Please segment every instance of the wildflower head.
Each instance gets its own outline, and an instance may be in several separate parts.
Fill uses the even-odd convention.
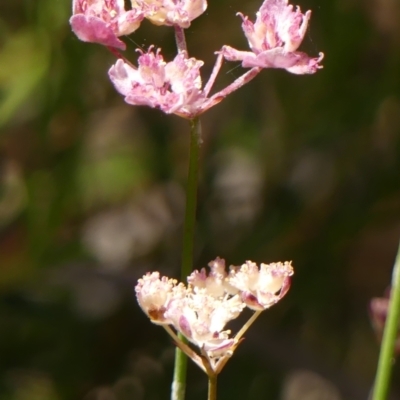
[[[168,319],[172,321],[172,323],[176,330],[181,332],[188,340],[207,353],[210,358],[221,356],[229,350],[234,343],[234,339],[229,337],[230,331],[224,330],[227,323],[231,320],[237,317],[245,306],[238,296],[229,299],[217,298],[207,293],[207,289],[203,289],[195,292],[191,291],[183,301],[177,301],[172,303],[166,314]]]
[[[193,118],[200,110],[205,100],[205,96],[201,88],[200,68],[204,62],[188,57],[185,51],[180,52],[173,61],[166,63],[159,50],[154,52],[151,46],[146,54],[142,52],[138,59],[138,68],[134,67],[120,59],[109,69],[109,76],[115,87],[125,98],[126,102],[133,105],[146,105],[154,108],[158,108],[168,114],[173,113],[186,118]]]
[[[183,297],[186,289],[181,285],[177,285],[177,281],[166,277],[160,277],[159,272],[147,273],[141,280],[140,278],[135,288],[137,300],[141,308],[148,316],[153,323],[160,324],[170,324],[171,322],[165,315],[171,301],[179,299]]]
[[[73,16],[69,19],[72,29],[79,39],[86,42],[92,42],[125,50],[126,46],[118,37],[130,34],[136,30],[145,16],[140,5],[138,4],[130,10],[125,11],[125,7],[124,0],[73,0]]]
[[[226,325],[238,316],[246,306],[257,311],[261,311],[276,303],[287,291],[289,287],[289,277],[294,273],[290,263],[262,264],[260,268],[249,260],[240,267],[231,267],[229,274],[225,271],[225,260],[217,258],[209,263],[209,272],[204,268],[199,271],[194,271],[188,278],[188,287],[173,280],[160,276],[158,272],[149,273],[139,280],[135,289],[139,305],[154,323],[164,325],[172,325],[176,331],[181,333],[207,357],[208,364],[217,374],[224,364],[218,362],[229,357],[240,341],[242,335],[249,325],[245,325],[235,338],[231,336],[231,331],[226,329]],[[193,355],[193,351],[189,349],[188,355],[192,357],[202,368],[202,359]],[[179,340],[175,335],[173,340]]]
[[[268,308],[277,303],[287,292],[290,286],[290,277],[293,273],[293,269],[290,262],[281,263],[261,264],[260,269],[254,262],[248,261],[240,267],[232,267],[228,279],[229,284],[240,292],[243,302],[250,308],[254,310],[263,310]]]
[[[248,40],[251,49],[255,52],[259,52],[272,49],[278,47],[282,47],[284,51],[289,52],[296,51],[300,45],[306,32],[311,14],[310,10],[303,14],[301,12],[300,7],[296,7],[295,12],[292,5],[288,5],[288,0],[265,0],[260,9],[256,15],[256,20],[254,24],[247,17],[240,13],[240,15],[243,21],[242,26],[244,33]]]
[[[295,74],[308,74],[315,73],[318,69],[322,68],[318,63],[324,58],[321,52],[318,58],[311,58],[305,53],[297,51],[305,35],[311,15],[311,10],[302,15],[299,6],[294,10],[292,5],[288,5],[288,0],[265,0],[257,14],[255,23],[251,22],[247,17],[240,13],[239,14],[243,21],[242,28],[248,41],[251,52],[239,51],[228,46],[224,46],[222,52],[227,60],[234,61],[242,61],[242,67],[279,68],[283,68]]]
[[[206,292],[210,295],[216,297],[224,296],[226,289],[226,281],[227,273],[225,269],[225,260],[218,258],[209,263],[210,272],[207,276],[206,268],[202,268],[200,272],[196,270],[188,277],[188,282],[194,289],[196,292],[200,289],[206,289]]]

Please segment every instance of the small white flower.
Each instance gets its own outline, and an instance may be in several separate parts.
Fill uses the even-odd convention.
[[[138,280],[135,290],[138,302],[143,311],[147,314],[152,322],[158,324],[171,324],[171,321],[165,317],[165,313],[171,301],[183,298],[186,294],[186,289],[182,283],[178,285],[176,280],[165,277],[160,277],[159,272],[147,273],[143,278]]]
[[[230,267],[229,275],[225,269],[225,260],[217,258],[209,263],[210,270],[208,274],[204,268],[199,271],[195,271],[187,278],[188,286],[166,277],[160,277],[158,272],[149,273],[139,280],[135,289],[139,305],[154,323],[162,325],[172,325],[176,332],[182,333],[189,341],[200,349],[205,358],[201,357],[177,337],[175,332],[171,328],[164,326],[180,348],[190,357],[206,372],[210,368],[217,373],[222,369],[228,359],[239,343],[242,336],[260,312],[270,307],[282,298],[288,290],[290,285],[290,277],[293,273],[293,269],[290,263],[261,264],[260,269],[255,263],[248,261],[240,267]],[[235,336],[231,338],[231,331],[226,329],[226,325],[238,316],[246,306],[257,311]]]
[[[228,274],[225,269],[225,260],[217,258],[208,264],[210,268],[210,273],[207,275],[205,267],[200,270],[201,271],[195,270],[188,278],[188,283],[193,287],[195,292],[199,289],[206,289],[206,293],[214,297],[220,297],[224,296],[226,289],[226,278]]]
[[[166,313],[166,318],[172,321],[174,327],[184,335],[187,339],[200,348],[206,351],[210,358],[222,356],[231,348],[235,340],[229,337],[230,330],[223,330],[228,322],[238,316],[245,306],[245,305],[237,295],[229,299],[221,298],[217,298],[207,293],[207,289],[199,289],[195,292],[190,293],[186,298],[181,301],[176,301],[172,302]]]
[[[281,263],[261,264],[260,269],[254,262],[248,261],[240,267],[232,267],[229,276],[227,280],[232,286],[240,291],[242,299],[248,307],[254,310],[263,310],[269,308],[280,300],[287,292],[290,286],[290,277],[293,273],[293,269],[290,262]]]
[[[131,0],[132,6],[134,8],[143,3],[145,7],[145,17],[151,21],[154,25],[166,25],[168,26],[177,25],[183,28],[188,28],[192,20],[193,20],[202,14],[206,10],[207,6],[206,0],[146,0],[142,1],[136,0]]]

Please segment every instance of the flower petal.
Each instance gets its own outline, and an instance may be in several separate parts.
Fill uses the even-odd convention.
[[[161,55],[159,50],[154,52],[151,46],[147,53],[142,53],[138,60],[138,69],[134,68],[122,60],[118,60],[109,70],[109,77],[118,91],[124,96],[127,103],[134,105],[145,105],[159,109],[168,114],[173,113],[182,116],[191,118],[202,112],[202,105],[207,99],[201,88],[200,68],[204,62],[191,58],[187,58],[186,52],[180,52],[173,61],[166,63]]]
[[[80,40],[86,42],[90,42],[97,43],[108,46],[118,48],[122,50],[126,49],[125,43],[119,40],[111,28],[102,20],[94,16],[87,16],[83,14],[73,15],[70,19],[70,24],[73,31]]]
[[[125,50],[126,46],[118,37],[123,35],[127,35],[135,31],[139,26],[144,17],[142,7],[138,4],[129,11],[125,11],[125,5],[124,0],[73,0],[73,15],[70,20],[72,29],[79,39],[86,42],[92,42]]]
[[[324,58],[321,52],[318,58],[311,58],[305,53],[297,51],[305,35],[311,15],[311,10],[303,14],[298,6],[294,11],[293,6],[288,4],[288,0],[265,0],[257,13],[256,21],[253,23],[247,17],[240,13],[237,14],[242,18],[242,29],[248,41],[251,52],[245,52],[234,49],[228,46],[224,46],[221,52],[226,60],[231,61],[242,61],[243,68],[282,68],[294,74],[311,74],[323,67],[318,64]]]

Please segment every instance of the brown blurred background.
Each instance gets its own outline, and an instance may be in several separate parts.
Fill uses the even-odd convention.
[[[149,322],[137,305],[133,289],[138,276],[155,269],[169,276],[179,276],[179,271],[188,145],[188,122],[155,110],[128,106],[114,90],[106,75],[115,58],[103,46],[80,43],[69,29],[70,0],[2,0],[0,6],[0,398],[8,400],[168,400],[173,361],[173,345],[163,330]],[[366,400],[371,387],[379,349],[367,315],[370,298],[381,295],[388,285],[400,235],[400,3],[396,0],[301,0],[302,11],[312,9],[313,15],[302,49],[313,55],[325,52],[324,69],[312,76],[296,76],[280,70],[268,70],[203,116],[204,137],[195,264],[199,269],[217,256],[225,258],[228,264],[239,264],[248,259],[258,262],[293,260],[295,274],[289,295],[257,321],[220,377],[219,399],[334,400]],[[214,54],[224,43],[244,50],[248,48],[236,12],[241,11],[253,19],[261,1],[210,0],[209,8],[186,32],[191,55],[204,60],[203,79],[208,77],[215,58]],[[155,27],[146,21],[129,39],[126,57],[135,62],[135,47],[155,44],[163,49],[166,60],[174,58],[174,40],[171,28]],[[206,399],[206,378],[191,365],[187,399]],[[222,88],[243,72],[238,64],[226,63],[215,88]],[[392,399],[400,399],[400,369],[395,365]],[[233,331],[243,323],[242,318],[232,325]]]

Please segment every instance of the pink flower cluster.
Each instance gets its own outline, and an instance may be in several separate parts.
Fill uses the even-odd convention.
[[[139,305],[148,316],[152,322],[162,325],[172,325],[177,332],[181,332],[189,341],[205,352],[208,358],[213,361],[217,360],[224,356],[237,345],[237,339],[230,336],[230,331],[225,329],[226,324],[237,317],[246,306],[255,311],[262,311],[277,303],[287,292],[290,286],[290,278],[294,270],[289,262],[281,263],[263,264],[259,267],[254,263],[249,261],[238,267],[231,266],[228,273],[225,269],[225,263],[223,259],[218,258],[209,263],[210,273],[206,272],[204,268],[200,271],[194,271],[187,279],[188,285],[163,277],[157,272],[149,273],[139,280],[135,289]]]
[[[254,23],[241,13],[243,32],[249,43],[250,51],[242,51],[226,45],[218,53],[218,57],[209,81],[203,89],[200,74],[200,68],[204,62],[189,57],[183,41],[183,29],[188,28],[192,20],[203,14],[207,7],[207,0],[130,0],[129,9],[126,9],[126,0],[73,0],[73,15],[70,20],[72,29],[81,41],[99,43],[113,49],[126,50],[126,45],[119,37],[130,34],[138,29],[143,19],[147,19],[156,25],[174,26],[176,31],[181,38],[181,45],[177,55],[173,61],[165,62],[159,50],[155,51],[151,45],[147,53],[141,51],[137,67],[131,65],[122,56],[110,70],[109,75],[117,90],[124,96],[127,103],[134,105],[145,105],[160,109],[166,113],[173,113],[185,118],[193,118],[199,115],[251,80],[264,68],[282,68],[294,74],[312,74],[322,67],[323,54],[313,58],[298,49],[305,35],[311,15],[311,10],[302,15],[299,6],[295,9],[285,0],[264,0]],[[209,93],[221,67],[223,59],[230,61],[241,61],[242,67],[251,69],[225,88],[209,97]]]
[[[122,41],[118,39],[120,36],[129,35],[138,29],[142,20],[146,18],[156,25],[177,25],[183,28],[188,28],[191,21],[203,13],[207,7],[207,2],[204,0],[131,0],[131,10],[125,10],[125,0],[73,0],[73,15],[70,20],[72,29],[81,41],[98,43],[108,46],[125,50],[126,46]]]
[[[319,64],[323,58],[323,53],[320,53],[318,58],[310,58],[306,53],[297,51],[305,35],[311,15],[311,11],[302,14],[298,6],[294,12],[292,5],[288,5],[288,0],[265,0],[257,14],[255,23],[252,23],[247,17],[240,13],[239,14],[243,21],[242,28],[249,44],[251,51],[240,51],[228,46],[223,47],[222,52],[225,58],[230,61],[242,61],[242,66],[246,68],[250,67],[271,68],[282,68],[292,73],[299,74],[311,74],[322,68]]]
[[[115,87],[125,98],[126,103],[134,105],[143,105],[159,108],[166,113],[173,113],[187,118],[196,114],[203,104],[206,97],[201,88],[202,84],[199,70],[204,63],[193,58],[188,58],[186,52],[180,52],[172,62],[166,63],[159,51],[155,52],[150,48],[148,53],[141,53],[138,59],[138,68],[134,68],[120,58],[109,71],[109,76]]]

